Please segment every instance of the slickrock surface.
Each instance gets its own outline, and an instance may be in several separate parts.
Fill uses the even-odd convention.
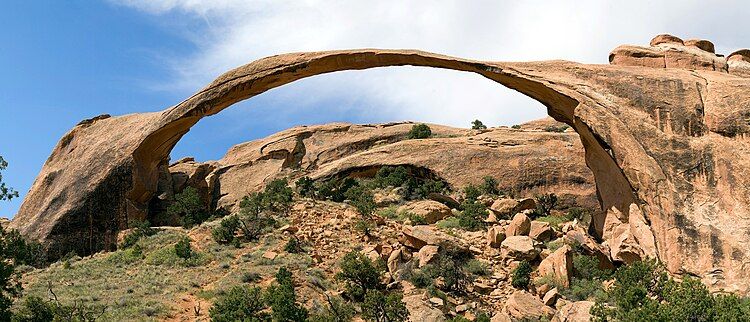
[[[74,248],[83,254],[112,247],[117,232],[133,220],[148,218],[150,202],[157,196],[160,175],[175,144],[200,118],[217,113],[237,102],[302,78],[335,71],[406,65],[434,67],[477,73],[543,103],[552,118],[569,125],[578,133],[585,150],[586,162],[593,172],[602,208],[614,215],[594,216],[597,235],[618,235],[604,229],[642,219],[623,241],[637,256],[648,256],[651,247],[672,273],[697,275],[713,289],[723,288],[747,293],[749,289],[750,223],[750,139],[750,63],[747,49],[722,57],[711,52],[707,41],[682,41],[677,37],[659,36],[648,47],[632,46],[617,47],[610,56],[611,65],[593,65],[562,61],[515,63],[475,61],[412,50],[383,50],[371,49],[285,54],[265,58],[228,72],[188,99],[161,112],[136,114],[115,117],[103,116],[81,122],[60,140],[40,173],[11,225],[27,236],[43,241],[53,256],[59,256]]]

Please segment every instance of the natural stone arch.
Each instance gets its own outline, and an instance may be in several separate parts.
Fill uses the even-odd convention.
[[[593,171],[601,204],[608,212],[606,218],[595,218],[596,231],[611,243],[629,241],[646,256],[658,255],[672,272],[699,275],[711,286],[747,291],[750,254],[748,242],[750,191],[750,177],[743,174],[750,166],[749,122],[750,80],[744,77],[750,63],[736,60],[728,64],[724,58],[698,48],[667,42],[648,47],[620,46],[610,55],[612,65],[590,65],[561,61],[518,63],[481,62],[410,50],[357,50],[288,54],[265,58],[228,72],[182,103],[160,112],[96,118],[82,122],[61,139],[36,180],[11,226],[25,235],[43,241],[54,258],[72,249],[84,254],[112,247],[117,230],[124,228],[129,220],[146,217],[146,204],[156,190],[158,167],[163,166],[176,143],[200,118],[217,113],[234,103],[301,78],[334,71],[408,65],[442,68],[477,73],[543,103],[552,117],[573,127],[583,141],[587,164]],[[631,235],[610,235],[622,228]]]

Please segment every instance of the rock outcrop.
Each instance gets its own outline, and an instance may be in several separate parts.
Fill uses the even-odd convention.
[[[27,236],[43,241],[53,257],[73,249],[85,253],[112,247],[117,231],[126,227],[130,221],[147,218],[149,205],[156,196],[162,171],[175,144],[199,119],[219,112],[237,102],[299,79],[328,72],[406,65],[423,66],[473,72],[518,91],[542,103],[551,117],[570,126],[579,136],[585,150],[586,163],[593,172],[602,209],[618,209],[621,223],[629,223],[631,204],[639,209],[654,240],[655,252],[672,273],[698,275],[711,287],[746,292],[750,289],[749,251],[750,205],[750,140],[750,87],[748,50],[737,51],[726,58],[711,52],[708,41],[682,41],[675,37],[659,36],[648,47],[620,46],[610,54],[610,65],[593,65],[562,61],[515,63],[475,61],[411,50],[353,50],[286,54],[265,58],[228,72],[188,99],[161,112],[134,114],[116,117],[103,116],[81,122],[61,139],[42,169],[11,225]],[[298,140],[282,140],[252,153],[277,150],[282,152],[268,154],[271,159],[293,164],[299,161]],[[321,171],[320,175],[337,173],[336,167],[359,164],[342,157]],[[391,150],[393,160],[415,152],[414,145]],[[603,235],[604,215],[592,218],[597,234]],[[419,141],[425,148],[440,149],[427,140]],[[447,147],[445,159],[456,159]]]

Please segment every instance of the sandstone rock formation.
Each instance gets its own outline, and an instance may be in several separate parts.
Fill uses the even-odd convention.
[[[585,159],[594,176],[602,209],[618,209],[621,223],[628,223],[631,204],[640,210],[655,242],[656,253],[672,273],[700,276],[710,287],[747,292],[750,288],[749,251],[750,205],[750,145],[747,137],[750,132],[750,63],[746,49],[725,57],[712,53],[706,41],[684,42],[675,37],[659,36],[648,47],[620,46],[610,54],[611,65],[592,65],[561,61],[515,63],[474,61],[411,50],[356,50],[286,54],[265,58],[228,72],[188,99],[164,111],[115,117],[103,116],[81,122],[60,140],[38,176],[11,226],[27,236],[43,241],[53,255],[73,249],[86,253],[112,247],[117,231],[126,227],[129,221],[148,217],[148,207],[158,191],[159,179],[173,145],[202,117],[212,115],[237,102],[299,79],[328,72],[390,66],[413,65],[473,72],[518,91],[546,105],[548,114],[577,132],[585,150]],[[297,162],[299,153],[285,154],[298,140],[284,141],[257,151],[280,150],[280,154],[269,154],[269,159]],[[599,235],[603,234],[604,216],[593,217]],[[406,147],[391,156],[396,159],[415,150]],[[349,160],[339,159],[338,164],[345,167]]]

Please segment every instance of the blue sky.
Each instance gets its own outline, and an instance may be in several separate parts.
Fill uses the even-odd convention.
[[[23,195],[14,201],[0,203],[0,216],[12,217],[48,155],[60,137],[80,120],[106,113],[114,115],[161,110],[182,100],[225,70],[265,56],[284,52],[368,47],[391,48],[414,48],[473,58],[493,60],[528,60],[563,59],[605,64],[608,51],[621,43],[646,44],[654,34],[668,32],[686,38],[706,38],[715,41],[718,52],[726,53],[742,47],[750,47],[750,6],[740,1],[723,1],[720,7],[701,1],[666,1],[655,4],[650,1],[609,2],[599,1],[408,1],[224,0],[89,0],[53,1],[5,0],[0,17],[0,153],[11,165],[2,178]],[[367,122],[414,120],[464,126],[477,117],[489,125],[509,125],[543,116],[545,111],[539,104],[477,76],[456,72],[404,67],[330,74],[300,81],[269,92],[202,121],[177,145],[172,157],[194,156],[200,160],[219,159],[230,146],[296,125],[336,121]]]

